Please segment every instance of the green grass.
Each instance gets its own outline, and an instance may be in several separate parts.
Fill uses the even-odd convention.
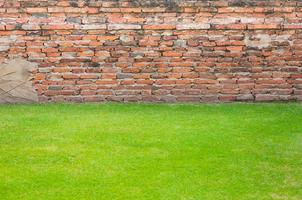
[[[30,200],[92,199],[99,200],[229,200],[267,200],[271,199],[282,200],[302,200],[302,104],[234,104],[188,105],[111,104],[53,105],[0,105],[0,200]]]

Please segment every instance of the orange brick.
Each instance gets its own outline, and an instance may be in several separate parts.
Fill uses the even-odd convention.
[[[59,73],[70,72],[70,69],[66,67],[57,67],[59,68],[54,68],[53,71],[55,73]]]
[[[227,48],[226,46],[227,50],[232,51],[242,51],[243,47],[241,46],[227,46]]]
[[[54,48],[44,48],[43,47],[42,52],[51,53],[59,52],[58,51],[58,49]]]
[[[47,8],[41,8],[38,7],[34,8],[26,8],[26,12],[29,13],[46,13],[47,12]]]
[[[250,30],[257,29],[276,29],[280,28],[280,25],[274,24],[255,24],[251,25],[248,25],[248,29],[252,29]]]
[[[168,57],[181,57],[182,55],[182,53],[173,51],[166,51],[168,52],[163,52],[163,56]]]
[[[155,25],[145,25],[144,24],[143,29],[150,30],[171,30],[176,29],[176,26],[175,25],[165,24],[159,24]]]
[[[41,52],[41,48],[27,48],[27,52]]]
[[[218,13],[229,13],[234,12],[235,9],[231,7],[221,7],[223,8],[218,8]]]
[[[45,80],[46,76],[45,74],[41,73],[37,73],[35,76],[35,80]]]
[[[98,8],[94,8],[90,7],[91,8],[88,8],[87,12],[90,14],[95,14],[99,13],[99,9]]]
[[[119,38],[120,37],[115,35],[111,35],[109,36],[99,36],[98,35],[97,40],[102,41],[113,41]]]

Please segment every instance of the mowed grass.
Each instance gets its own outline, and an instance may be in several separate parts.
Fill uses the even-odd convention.
[[[125,200],[271,200],[302,200],[302,104],[224,104],[202,105],[180,105],[120,104],[36,105],[0,105],[0,199],[23,200],[57,200],[66,199]]]

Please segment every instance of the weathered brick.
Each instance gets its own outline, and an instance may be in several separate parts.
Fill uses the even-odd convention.
[[[48,12],[51,13],[64,13],[64,7],[48,7]]]
[[[75,74],[63,74],[63,78],[66,79],[78,79],[79,77],[79,75]]]
[[[20,11],[16,8],[7,8],[6,11],[6,13],[17,13]]]
[[[166,8],[162,7],[152,7],[148,8],[142,8],[142,12],[149,13],[162,13],[166,11]]]
[[[22,29],[27,30],[40,30],[41,28],[41,26],[37,24],[24,24],[23,26],[22,24]]]
[[[278,96],[277,95],[265,94],[256,94],[255,96],[255,100],[258,101],[270,101],[279,100]]]
[[[120,11],[124,13],[139,13],[143,10],[140,8],[121,8]]]
[[[82,79],[97,79],[100,77],[98,75],[94,74],[81,74],[80,77]]]
[[[42,29],[49,30],[67,30],[74,29],[74,25],[70,24],[53,24],[51,25],[44,25],[43,24]]]
[[[105,29],[107,28],[106,24],[89,24],[85,25],[81,25],[80,29],[83,30],[94,30]]]
[[[179,30],[195,29],[208,29],[210,28],[210,24],[178,24],[177,26],[176,24],[176,29]]]
[[[101,7],[100,10],[100,12],[110,13],[114,13],[121,12],[121,9],[119,8],[113,8],[115,7],[109,8]]]
[[[136,30],[141,29],[141,25],[133,24],[108,24],[108,30]]]
[[[243,24],[221,24],[213,26],[216,28],[214,29],[221,29],[236,30],[243,30],[247,28],[247,25]]]
[[[26,12],[29,13],[46,13],[47,12],[47,8],[44,8],[40,7],[42,8],[37,7],[35,8],[26,8]]]
[[[67,13],[86,13],[87,12],[87,8],[83,8],[69,7],[64,7],[64,12]]]

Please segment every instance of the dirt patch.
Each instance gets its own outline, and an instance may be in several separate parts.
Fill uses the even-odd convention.
[[[0,103],[24,103],[37,102],[38,98],[37,93],[32,84],[32,70],[38,66],[34,63],[30,62],[24,59],[18,58],[16,59],[12,59],[0,64]]]

